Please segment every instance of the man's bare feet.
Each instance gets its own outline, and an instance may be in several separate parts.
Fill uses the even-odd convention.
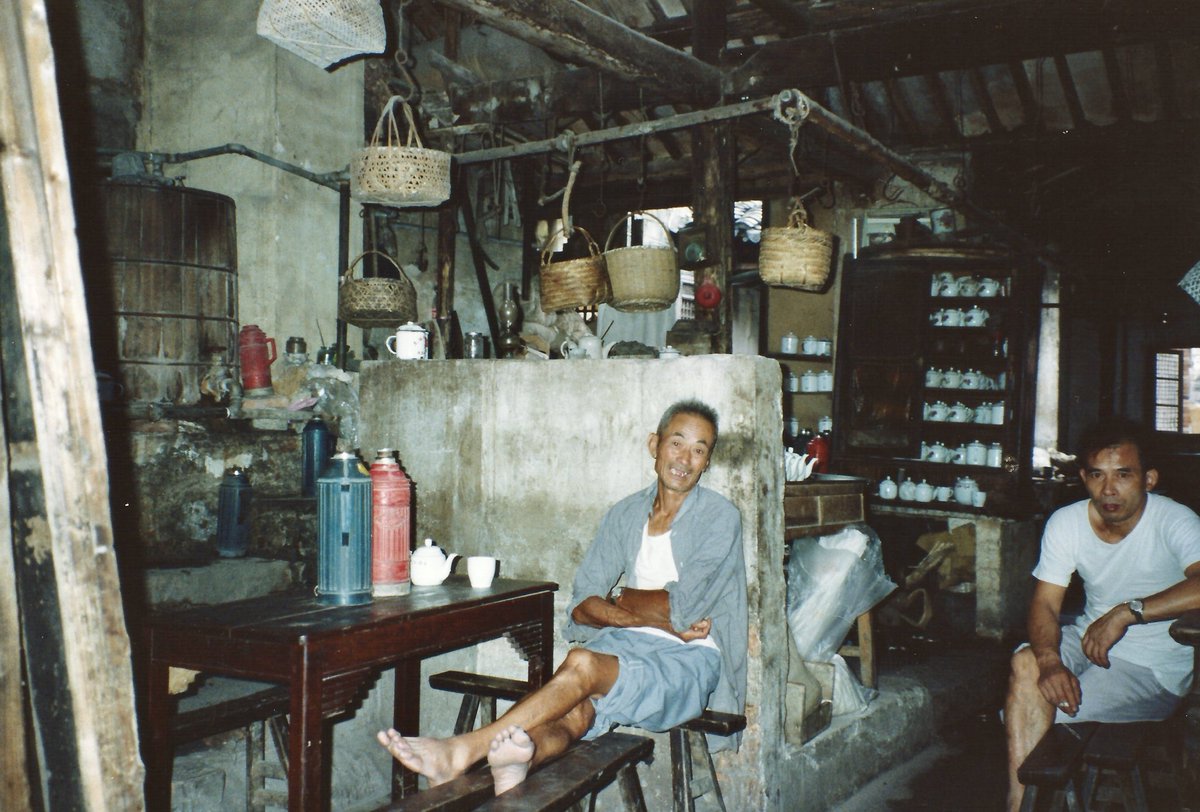
[[[528,773],[535,750],[535,744],[523,728],[510,726],[495,737],[491,743],[487,759],[493,775],[495,794],[499,795],[524,781]]]
[[[462,774],[470,765],[469,753],[456,737],[444,739],[417,737],[403,737],[394,729],[378,732],[377,739],[403,766],[427,778],[431,787],[450,781]]]

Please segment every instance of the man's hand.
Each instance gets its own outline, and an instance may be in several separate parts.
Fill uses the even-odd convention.
[[[1077,714],[1081,697],[1080,685],[1076,676],[1067,669],[1057,657],[1054,662],[1038,662],[1039,672],[1038,687],[1044,699],[1052,705],[1073,717]]]
[[[1133,614],[1125,604],[1121,603],[1099,618],[1089,626],[1082,638],[1082,649],[1086,657],[1095,664],[1105,668],[1110,666],[1108,652],[1125,634],[1128,627],[1134,623]]]

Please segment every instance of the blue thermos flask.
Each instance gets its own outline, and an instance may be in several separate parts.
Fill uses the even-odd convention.
[[[332,451],[332,438],[327,424],[319,416],[315,416],[306,423],[302,433],[302,476],[301,495],[309,497],[316,496],[317,481],[327,464]]]
[[[317,600],[322,603],[336,605],[353,605],[370,603],[372,599],[371,500],[371,480],[368,472],[354,453],[344,452],[334,455],[317,484],[319,538]]]
[[[240,557],[245,555],[248,547],[249,513],[252,496],[252,489],[246,473],[243,469],[235,467],[226,471],[219,487],[218,500],[217,547],[220,557]]]

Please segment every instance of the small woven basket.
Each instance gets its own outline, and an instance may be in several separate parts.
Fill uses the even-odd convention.
[[[612,290],[611,307],[624,312],[646,312],[663,310],[673,305],[679,296],[680,276],[676,251],[671,241],[671,233],[660,219],[647,212],[630,212],[614,226],[606,241],[604,254]],[[609,248],[615,234],[635,213],[654,219],[668,235],[669,246],[636,246]]]
[[[392,329],[416,319],[416,290],[394,259],[380,251],[366,251],[353,260],[339,279],[338,318],[361,328],[383,328]],[[354,267],[369,254],[381,255],[396,268],[400,275],[398,279],[380,277],[354,278]]]
[[[562,228],[557,229],[549,235],[542,251],[539,273],[542,310],[548,313],[582,307],[589,307],[608,302],[611,294],[605,260],[591,236],[584,228],[575,225],[574,230],[581,232],[587,240],[590,256],[550,263],[551,246],[556,235],[563,232]]]
[[[409,105],[399,97],[392,97],[385,106],[368,146],[355,152],[350,163],[350,182],[352,196],[361,202],[399,207],[429,207],[438,205],[449,199],[451,188],[451,153],[424,148],[421,144]],[[402,105],[408,127],[406,141],[402,146],[394,111],[397,101]],[[386,144],[380,144],[381,138],[386,138]]]
[[[1200,262],[1198,262],[1182,277],[1178,284],[1181,289],[1196,302],[1200,305]]]
[[[386,47],[386,31],[382,8],[378,0],[263,0],[256,22],[256,33],[311,63],[324,68],[361,53],[381,53]]]
[[[769,285],[816,292],[823,290],[829,278],[834,244],[833,235],[809,226],[806,221],[807,216],[802,206],[796,205],[790,213],[787,227],[763,228],[759,256],[759,273],[763,281]]]

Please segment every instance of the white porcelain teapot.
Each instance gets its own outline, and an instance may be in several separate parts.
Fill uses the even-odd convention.
[[[441,549],[434,544],[432,539],[427,538],[422,546],[413,551],[410,563],[412,584],[416,586],[433,586],[440,585],[449,575],[454,560],[461,557],[457,554],[445,555]]]
[[[960,477],[956,482],[954,490],[955,501],[963,505],[971,505],[973,500],[974,495],[978,490],[978,486],[974,479],[967,477]]]

